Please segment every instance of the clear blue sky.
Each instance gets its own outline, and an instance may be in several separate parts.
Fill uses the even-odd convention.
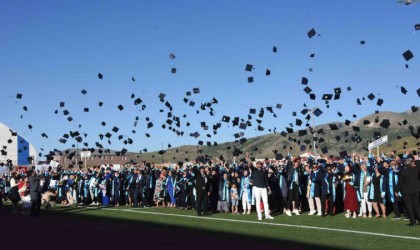
[[[420,86],[420,65],[417,57],[420,53],[420,32],[414,33],[414,25],[420,22],[420,5],[400,6],[394,1],[372,0],[358,1],[227,1],[223,0],[201,1],[193,0],[149,1],[4,1],[0,3],[0,90],[1,122],[16,130],[34,144],[37,149],[69,148],[74,140],[64,145],[57,142],[64,133],[77,130],[89,134],[85,140],[91,147],[99,139],[97,134],[109,132],[115,125],[121,130],[112,136],[112,146],[102,141],[104,146],[119,150],[123,147],[135,152],[147,147],[150,151],[160,149],[162,143],[171,145],[197,144],[198,139],[222,142],[234,140],[233,134],[244,130],[224,124],[218,134],[208,139],[204,136],[211,131],[212,125],[220,121],[223,115],[246,117],[249,109],[283,104],[282,110],[275,109],[278,119],[266,111],[262,126],[267,129],[262,132],[256,131],[256,122],[244,132],[247,138],[268,133],[268,129],[277,127],[278,133],[295,120],[291,112],[300,112],[305,102],[309,107],[318,106],[325,112],[316,123],[351,120],[354,113],[360,118],[377,110],[402,112],[420,103],[416,91]],[[173,114],[180,117],[184,134],[182,138],[160,127],[166,120],[166,108],[157,97],[162,91],[174,109]],[[328,110],[320,99],[323,93],[333,93],[333,87],[342,87],[341,100],[331,102]],[[220,103],[214,106],[215,117],[210,117],[207,112],[194,113],[201,102],[210,101],[214,96]],[[363,101],[363,106],[357,106],[355,99],[365,97],[372,92],[385,100],[381,108],[376,105],[376,101]],[[197,103],[195,109],[182,102],[186,91],[190,91],[197,86],[202,92],[189,98]],[[318,97],[314,102],[303,92],[302,77],[308,77],[310,87]],[[141,98],[148,107],[143,111],[133,105],[132,93]],[[64,100],[74,120],[69,123],[58,104]],[[134,144],[126,147],[116,138],[120,133],[134,139]],[[415,57],[406,63],[401,54],[409,49]],[[140,117],[136,135],[131,134],[135,115]],[[309,39],[307,33],[312,27],[321,35]],[[202,131],[199,121],[205,121],[210,127],[210,131]],[[244,66],[249,63],[255,66],[254,72],[246,72]],[[155,124],[152,129],[146,129],[146,116]],[[401,94],[397,85],[407,87],[407,96]],[[197,130],[202,137],[197,139],[187,136]],[[247,81],[247,76],[253,76],[255,81],[251,85]],[[23,100],[15,99],[17,93],[23,93]],[[122,112],[116,108],[120,103],[126,108]],[[103,81],[97,78],[98,71],[104,75]],[[177,74],[171,74],[171,67],[177,67]],[[265,76],[266,68],[271,69],[271,76]],[[48,133],[49,139],[40,137],[43,132]],[[170,52],[177,56],[173,61],[169,57]],[[82,112],[84,107],[91,108],[89,113]],[[83,89],[89,91],[85,96],[79,92]],[[98,107],[98,101],[104,101],[104,107]],[[273,45],[279,49],[277,53],[272,52]],[[336,111],[341,111],[344,116],[339,118]],[[106,127],[99,125],[103,121],[108,122]],[[28,106],[28,112],[23,111],[22,106]],[[144,133],[150,133],[152,138],[146,138]],[[347,92],[346,87],[351,86],[353,91]],[[190,127],[185,126],[186,121],[192,122]],[[33,126],[32,131],[28,129],[28,123]],[[360,45],[362,39],[366,44]]]

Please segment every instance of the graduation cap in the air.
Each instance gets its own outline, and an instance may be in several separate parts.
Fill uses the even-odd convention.
[[[420,97],[420,88],[418,89],[416,90],[418,91],[416,91],[419,97]]]
[[[413,27],[415,27],[415,30],[420,30],[420,24],[417,24]]]
[[[376,96],[372,93],[371,93],[367,96],[369,100],[373,100],[375,97]]]
[[[19,93],[16,95],[17,100],[18,99],[22,99],[23,95]]]
[[[174,74],[176,73],[177,69],[175,68],[171,68],[171,73]]]
[[[248,77],[248,83],[250,83],[254,82],[254,78],[252,77]]]
[[[311,88],[307,86],[307,87],[304,88],[304,92],[307,94],[309,94],[313,91],[312,90]]]
[[[413,113],[418,111],[418,108],[416,106],[412,106],[411,109]]]
[[[390,127],[391,123],[390,125],[390,120],[389,119],[385,119],[380,123],[380,127],[382,127],[386,129]]]
[[[303,85],[307,85],[308,83],[308,79],[306,77],[302,77],[301,84]]]
[[[337,125],[335,124],[329,124],[330,129],[333,130],[338,130],[339,129]]]
[[[378,97],[377,104],[379,106],[380,106],[384,103],[383,99],[379,98]]]
[[[273,50],[272,48],[273,53],[277,53],[277,47],[275,46],[273,46]]]
[[[371,122],[368,120],[364,120],[363,123],[365,125],[369,125]]]
[[[103,102],[99,102],[98,104],[101,108],[103,106]]]
[[[319,117],[323,112],[318,108],[314,110],[313,113],[316,117]]]
[[[253,68],[253,65],[249,64],[247,64],[245,68],[245,71],[247,71],[251,72]]]
[[[402,54],[405,60],[408,61],[414,57],[413,53],[409,50],[406,51]]]
[[[307,135],[307,130],[306,129],[304,130],[299,130],[298,132],[298,136],[302,136]]]
[[[323,147],[322,146],[321,151],[323,154],[327,154],[328,152],[328,148],[327,147]]]
[[[404,88],[402,85],[400,89],[402,94],[406,95],[408,91],[407,91],[405,87]]]
[[[322,98],[322,100],[327,100],[325,101],[329,100],[328,101],[332,99],[333,95],[331,94],[324,94]]]
[[[147,128],[152,128],[153,127],[153,123],[151,122],[150,121],[147,125]]]
[[[114,126],[112,130],[113,132],[117,133],[119,130],[119,128]]]
[[[89,108],[86,108],[85,106],[84,111],[85,112],[89,112]]]
[[[360,98],[357,98],[357,104],[360,105],[361,105],[361,101]]]
[[[121,112],[124,108],[123,105],[119,105],[118,108]]]
[[[100,73],[98,73],[98,77],[99,79],[103,79],[103,75]]]
[[[313,28],[307,32],[308,37],[311,38],[314,36],[315,36],[316,32],[314,28]]]
[[[193,88],[193,93],[195,94],[199,94],[200,93],[200,89],[198,88]]]
[[[270,69],[266,69],[266,76],[269,76],[271,74],[271,70]]]
[[[172,60],[176,58],[174,54],[172,53],[169,54],[170,59],[172,59]]]
[[[359,42],[361,43],[359,44],[364,45],[365,43],[365,41],[363,40]]]
[[[84,88],[81,92],[83,95],[87,94],[87,92]]]

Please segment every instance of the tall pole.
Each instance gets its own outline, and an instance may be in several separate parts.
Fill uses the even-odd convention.
[[[313,144],[314,156],[318,155],[317,154],[316,149],[316,143],[315,138],[316,138],[315,117],[314,112],[316,109],[317,108],[313,108],[311,109],[312,117],[312,126],[314,131],[313,138]]]
[[[162,153],[161,157],[162,165],[164,163],[164,159],[163,148],[163,141],[161,145],[162,145]]]

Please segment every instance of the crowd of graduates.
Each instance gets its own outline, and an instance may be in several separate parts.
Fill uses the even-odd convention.
[[[88,168],[70,166],[66,169],[59,167],[41,171],[31,170],[26,173],[13,171],[0,177],[0,202],[11,200],[13,213],[17,213],[21,204],[21,213],[26,214],[36,214],[42,205],[47,209],[54,205],[152,207],[165,206],[185,210],[194,209],[198,211],[198,215],[205,215],[209,212],[216,213],[249,214],[254,210],[268,209],[271,215],[285,214],[289,216],[295,216],[307,211],[314,216],[333,216],[343,212],[347,218],[385,218],[392,212],[395,219],[405,218],[410,220],[410,224],[416,225],[416,219],[420,221],[419,207],[420,177],[420,158],[407,152],[403,155],[375,156],[371,153],[365,156],[355,154],[339,158],[327,157],[315,157],[310,154],[307,158],[294,157],[289,154],[285,159],[256,161],[247,155],[244,159],[216,162],[209,156],[198,157],[194,162],[167,164],[163,167],[146,162],[139,164],[132,164],[116,169],[112,166],[99,166]],[[264,203],[258,201],[254,198],[252,168],[254,164],[261,165],[267,189],[268,202]],[[405,178],[402,173],[412,169],[409,179]],[[196,187],[198,175],[202,178],[199,191]],[[205,190],[205,198],[196,197],[201,190]],[[30,185],[37,185],[36,190]]]

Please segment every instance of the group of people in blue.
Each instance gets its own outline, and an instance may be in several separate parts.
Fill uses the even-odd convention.
[[[239,160],[235,157],[229,161],[213,161],[211,156],[199,157],[195,161],[161,166],[146,162],[123,166],[117,169],[112,166],[97,166],[86,169],[72,166],[38,171],[40,179],[40,193],[43,205],[47,208],[54,205],[105,206],[157,207],[162,206],[187,210],[192,209],[197,210],[199,215],[221,212],[236,214],[249,214],[256,210],[261,220],[261,210],[266,210],[266,218],[273,218],[268,214],[275,215],[299,216],[304,212],[311,216],[332,216],[342,213],[348,218],[385,218],[392,213],[394,219],[406,218],[411,221],[409,225],[416,225],[420,219],[419,203],[420,183],[420,157],[408,153],[402,155],[374,156],[371,152],[366,156],[353,155],[340,158],[328,157],[316,157],[310,154],[306,158],[294,157],[288,154],[286,158],[279,160],[266,159],[252,163],[248,157]],[[11,184],[18,185],[25,181],[25,173],[12,172],[0,177],[0,202],[10,196]],[[253,175],[260,172],[254,172],[253,164],[261,166],[263,187],[267,192],[259,193],[256,200]],[[266,194],[267,201],[263,202]]]

